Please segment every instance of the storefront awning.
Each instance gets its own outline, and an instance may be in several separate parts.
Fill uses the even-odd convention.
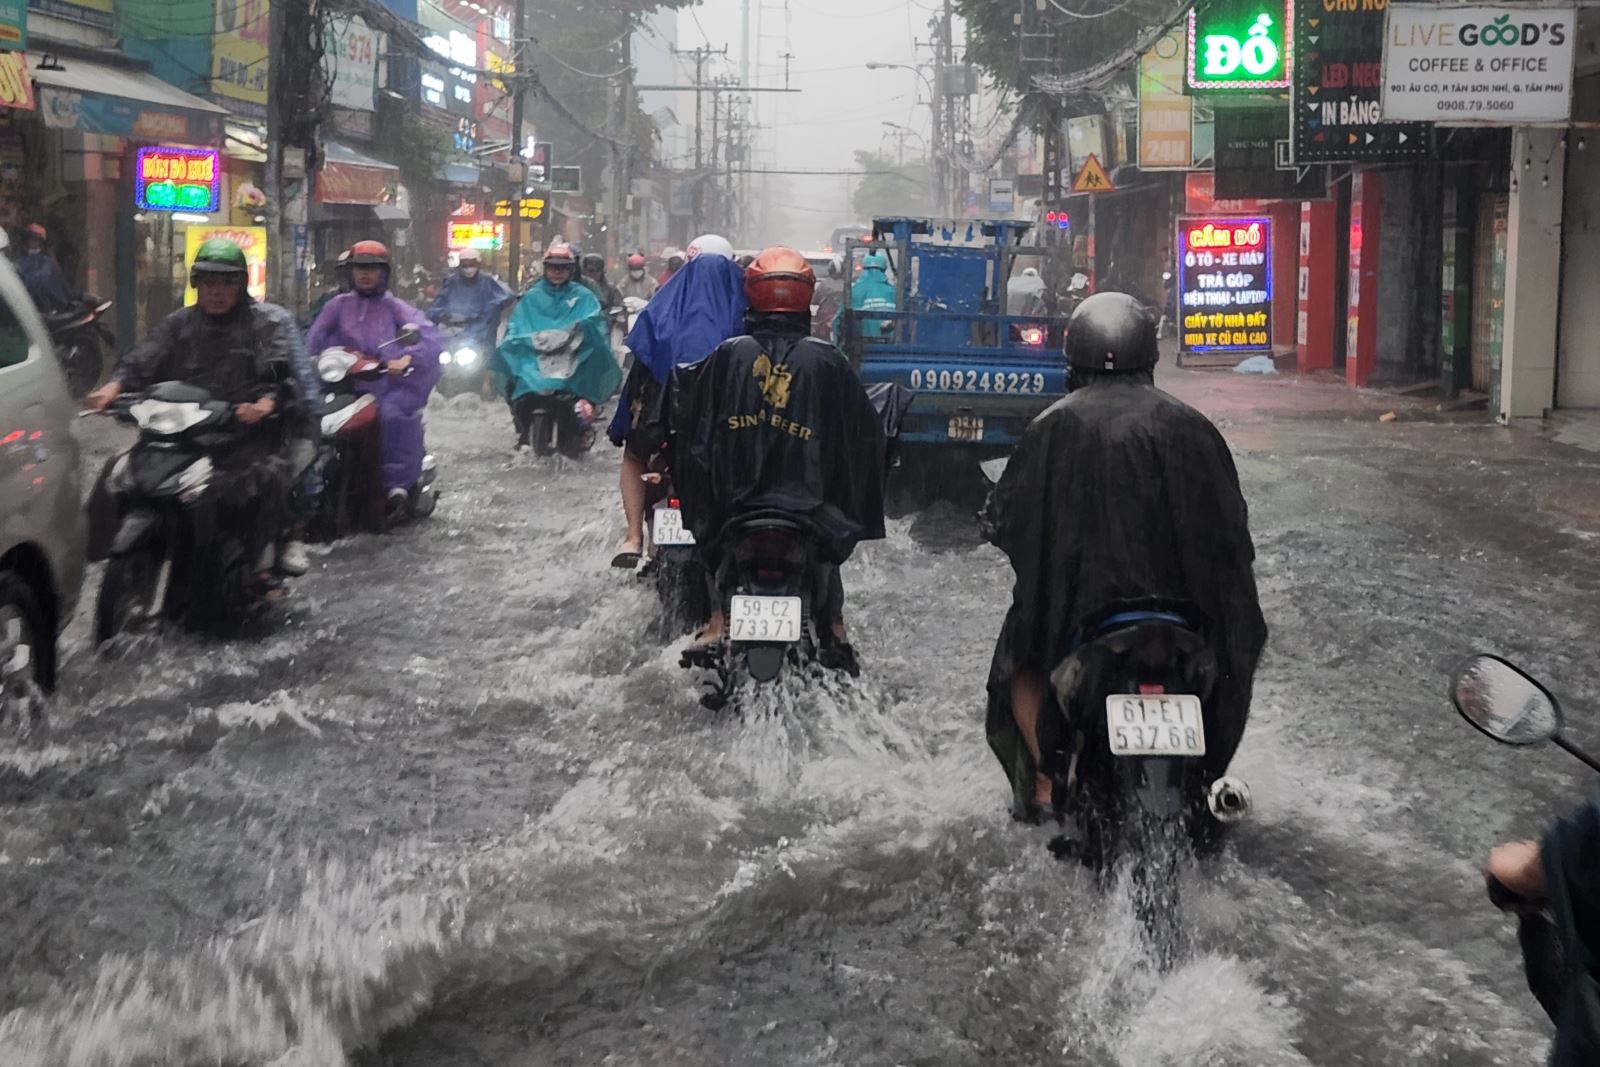
[[[53,70],[31,65],[29,72],[38,89],[38,108],[47,126],[152,142],[207,146],[220,145],[228,113],[222,108],[168,84],[146,72],[72,57],[56,57]]]
[[[324,162],[317,175],[315,200],[324,204],[377,206],[386,202],[388,187],[399,180],[399,169],[393,165],[366,156],[336,142],[328,142],[324,149]]]

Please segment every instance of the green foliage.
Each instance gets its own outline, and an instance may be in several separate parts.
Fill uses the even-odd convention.
[[[926,161],[918,161],[899,166],[888,155],[867,151],[856,151],[856,160],[861,170],[873,172],[862,178],[852,196],[852,206],[855,217],[866,219],[883,216],[932,214],[934,210],[931,171]]]
[[[451,142],[448,134],[422,121],[418,115],[399,103],[385,99],[380,102],[375,124],[375,141],[383,147],[385,158],[393,161],[400,171],[400,182],[415,191],[431,188],[437,183],[436,174],[451,155]]]

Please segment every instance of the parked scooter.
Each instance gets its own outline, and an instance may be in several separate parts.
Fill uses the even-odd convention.
[[[71,394],[74,399],[80,399],[99,384],[103,372],[105,353],[115,350],[115,336],[103,320],[114,303],[88,294],[80,294],[70,308],[43,316]]]
[[[526,393],[513,401],[514,418],[520,442],[540,456],[549,456],[558,451],[572,459],[592,450],[595,440],[593,405],[565,391],[542,393]],[[575,325],[569,328],[538,331],[532,338],[533,347],[538,352],[540,374],[549,380],[564,381],[572,377],[576,370],[583,340],[582,327]]]
[[[213,487],[213,454],[228,447],[240,431],[230,406],[203,389],[183,382],[164,382],[141,394],[123,394],[106,412],[140,429],[136,445],[111,465],[105,485],[116,504],[114,526],[95,613],[95,639],[101,644],[119,633],[134,632],[165,619],[198,630],[216,630],[243,622],[269,604],[256,585],[255,561],[247,558],[245,546],[221,526]]]
[[[1499,743],[1523,747],[1551,742],[1598,772],[1600,762],[1563,735],[1564,717],[1558,701],[1541,683],[1510,662],[1495,656],[1479,655],[1468,660],[1457,673],[1450,689],[1456,711],[1472,726]],[[1561,1008],[1566,998],[1568,975],[1561,931],[1588,928],[1563,911],[1564,894],[1553,894],[1551,901],[1527,901],[1490,875],[1486,879],[1489,898],[1497,908],[1519,914],[1519,937],[1529,989],[1553,1021],[1562,1024]],[[1592,1006],[1587,1019],[1573,1021],[1595,1025],[1592,995],[1584,999]]]
[[[381,427],[378,398],[360,389],[361,384],[379,381],[387,371],[387,363],[379,356],[355,352],[344,348],[328,348],[316,356],[316,369],[323,386],[323,490],[312,526],[315,537],[330,541],[357,531],[382,532],[387,528],[386,503],[381,468]],[[421,475],[409,491],[407,516],[418,519],[428,518],[437,507],[436,460],[431,454],[424,457]],[[419,328],[408,325],[394,338],[380,346],[380,351],[393,346],[412,347],[422,339]]]

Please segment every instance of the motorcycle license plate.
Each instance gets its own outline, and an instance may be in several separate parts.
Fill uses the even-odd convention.
[[[981,442],[984,432],[984,421],[982,417],[966,416],[956,416],[949,419],[948,434],[950,440],[958,442]]]
[[[653,533],[653,543],[658,546],[693,546],[696,542],[694,536],[684,525],[681,510],[663,505],[656,508],[652,525]]]
[[[1197,696],[1161,694],[1157,695],[1111,695],[1106,698],[1108,741],[1113,756],[1154,756],[1196,757],[1206,755],[1206,744],[1201,701]]]
[[[766,642],[779,643],[798,643],[802,634],[802,600],[797,597],[734,596],[730,605],[729,623],[731,640],[736,643]]]

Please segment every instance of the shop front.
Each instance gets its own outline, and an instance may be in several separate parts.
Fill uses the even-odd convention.
[[[322,276],[312,288],[315,293],[331,282],[330,270],[339,253],[361,239],[385,240],[393,249],[405,243],[411,226],[411,216],[401,195],[397,166],[369,157],[345,145],[330,141],[324,145],[323,163],[316,175],[311,211],[312,253]]]
[[[12,127],[28,161],[23,168],[21,211],[51,226],[56,250],[72,282],[117,301],[116,328],[120,347],[126,348],[181,303],[186,271],[187,228],[225,220],[221,150],[226,112],[220,107],[171,86],[138,67],[116,65],[114,60],[30,54],[29,72],[36,94],[35,124]]]

